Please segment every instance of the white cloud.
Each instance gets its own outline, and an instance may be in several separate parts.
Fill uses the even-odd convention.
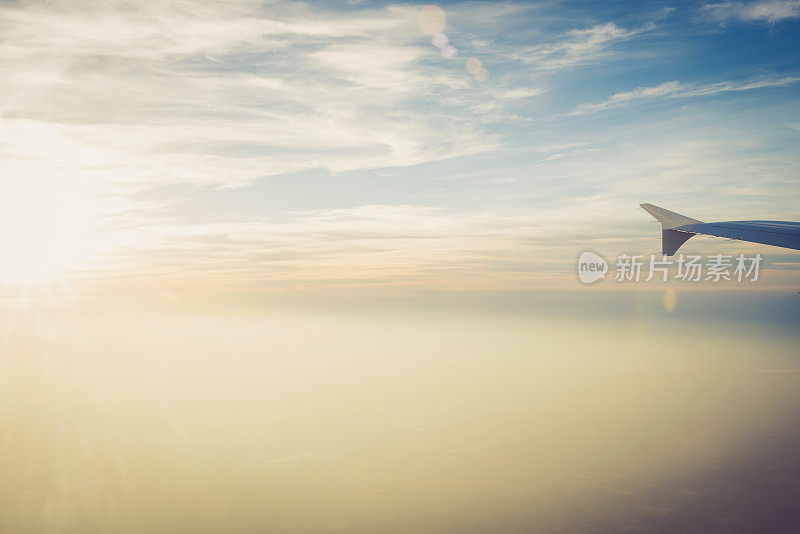
[[[652,98],[676,94],[682,88],[678,81],[671,81],[656,86],[646,87],[642,87],[629,91],[617,93],[606,100],[598,103],[582,104],[572,113],[576,114],[585,114],[592,113],[619,106],[634,100]]]
[[[155,0],[146,2],[0,2],[0,176],[0,222],[11,228],[20,221],[8,220],[9,206],[22,179],[47,195],[69,190],[92,219],[86,225],[102,243],[115,242],[131,245],[148,242],[149,232],[133,235],[119,231],[151,225],[138,209],[154,207],[138,196],[143,191],[172,184],[245,186],[265,177],[316,168],[339,172],[412,165],[490,150],[497,146],[497,136],[483,133],[465,97],[451,98],[449,107],[437,103],[471,87],[469,73],[446,70],[439,61],[432,61],[416,24],[414,6],[348,11],[323,10],[301,3],[228,2],[202,1],[191,3]]]
[[[800,17],[800,0],[762,0],[745,3],[741,2],[728,2],[708,4],[702,7],[709,19],[719,22],[724,22],[730,20],[739,20],[747,22],[765,22],[772,23]]]
[[[191,283],[195,272],[221,281],[233,276],[241,283],[272,286],[312,287],[357,284],[390,286],[396,284],[428,288],[467,287],[476,283],[488,286],[513,284],[517,277],[513,271],[529,271],[531,266],[552,261],[552,251],[563,249],[565,243],[551,242],[552,235],[579,231],[572,215],[567,213],[523,210],[482,210],[467,212],[452,209],[403,205],[362,205],[354,208],[291,212],[237,222],[182,224],[161,221],[140,225],[142,254],[133,249],[126,265],[145,279],[154,280],[171,277],[185,265],[191,265],[193,272],[185,272],[177,283]],[[490,274],[479,274],[484,269],[506,273],[497,280]],[[540,246],[530,247],[536,241]]]
[[[747,80],[739,82],[728,81],[717,83],[688,87],[680,96],[692,97],[690,96],[703,96],[727,92],[744,91],[762,88],[773,87],[778,87],[795,84],[800,81],[800,77],[793,76],[777,77]]]
[[[498,98],[509,100],[516,100],[534,97],[541,95],[546,91],[540,88],[516,88],[502,91],[498,93]]]
[[[552,41],[523,51],[520,55],[520,59],[524,62],[530,64],[539,70],[555,70],[593,62],[611,57],[613,45],[630,39],[655,28],[655,24],[649,24],[637,29],[629,30],[620,27],[613,23],[607,23],[587,29],[572,30]]]
[[[265,4],[253,1],[183,3],[158,0],[138,3],[71,2],[58,7],[43,3],[3,4],[0,9],[0,135],[6,155],[0,167],[20,173],[72,177],[76,183],[129,183],[212,182],[227,185],[243,185],[265,176],[316,167],[339,171],[409,165],[489,149],[495,144],[490,136],[480,134],[464,112],[435,117],[414,105],[462,88],[470,82],[467,74],[454,73],[422,61],[427,48],[419,47],[413,7],[320,13],[303,4]],[[61,147],[56,151],[36,150],[41,137]],[[35,168],[32,158],[24,155],[36,149]]]
[[[523,9],[503,2],[448,7],[448,34],[465,54],[482,58],[491,74],[484,84],[474,82],[461,61],[444,62],[415,25],[416,6],[339,11],[306,4],[250,1],[185,3],[156,0],[145,2],[0,3],[0,177],[0,201],[0,220],[18,179],[48,193],[50,205],[77,197],[72,210],[90,215],[87,233],[99,223],[107,233],[98,245],[123,244],[123,250],[96,264],[94,272],[122,265],[150,280],[171,277],[178,283],[195,275],[290,285],[295,282],[322,284],[337,279],[441,286],[449,284],[514,286],[516,271],[529,272],[546,260],[570,266],[574,236],[609,238],[595,222],[616,220],[621,201],[633,206],[629,219],[637,220],[636,202],[653,188],[635,173],[658,160],[665,164],[660,179],[709,158],[701,135],[693,143],[700,153],[666,150],[661,142],[641,149],[654,130],[629,142],[642,152],[628,161],[633,150],[610,150],[601,132],[580,131],[580,141],[554,121],[538,131],[531,120],[546,114],[549,99],[533,97],[570,90],[553,86],[549,74],[555,70],[619,57],[621,45],[654,28],[650,25],[630,29],[611,23],[566,32],[545,45],[523,49],[530,34],[514,35]],[[251,206],[245,217],[234,204],[217,209],[215,196],[249,191],[220,191],[221,186],[245,187],[265,177],[323,168],[335,173],[368,170],[376,175],[374,182],[351,182],[328,207],[316,190],[293,205],[297,212],[281,212],[281,200],[265,210]],[[599,103],[581,105],[574,113],[591,113],[637,101],[698,96],[796,83],[794,77],[699,85],[672,82],[618,93]],[[282,175],[272,190],[261,180],[246,205],[268,194],[279,197],[290,178]],[[447,160],[502,148],[504,152],[462,161]],[[372,197],[385,181],[397,190]],[[405,171],[396,167],[438,162]],[[714,164],[729,165],[727,152]],[[520,57],[533,68],[518,69]]]
[[[729,92],[737,92],[769,87],[779,87],[794,84],[800,81],[800,77],[787,76],[779,78],[767,78],[736,82],[732,81],[697,85],[682,84],[676,81],[666,82],[656,86],[642,87],[629,91],[617,93],[605,100],[597,103],[588,103],[579,105],[571,114],[580,115],[594,113],[624,105],[632,101],[662,98],[683,98],[707,96]]]

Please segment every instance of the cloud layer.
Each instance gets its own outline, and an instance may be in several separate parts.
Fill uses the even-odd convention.
[[[794,0],[762,0],[745,3],[741,2],[728,2],[707,4],[703,8],[707,15],[713,20],[720,22],[731,20],[737,20],[748,22],[776,23],[785,20],[800,18],[800,1]]]
[[[444,6],[443,33],[459,57],[445,58],[418,25],[419,5],[341,6],[296,2],[155,2],[16,2],[0,4],[0,212],[2,228],[28,228],[16,241],[71,249],[80,242],[81,277],[237,281],[263,285],[320,284],[504,287],[570,277],[575,248],[604,243],[617,248],[644,245],[651,236],[634,205],[657,195],[686,205],[685,193],[700,179],[710,187],[726,184],[722,198],[704,203],[740,209],[768,207],[789,217],[795,212],[797,155],[791,146],[800,120],[791,104],[799,78],[789,59],[780,59],[781,48],[735,68],[698,72],[682,46],[707,30],[692,12],[648,8],[623,14],[596,7],[575,13],[562,6],[487,2]],[[714,20],[788,21],[796,16],[796,1],[746,4],[710,4],[701,10]],[[723,108],[739,94],[746,101],[733,115]],[[613,113],[636,102],[636,116]]]

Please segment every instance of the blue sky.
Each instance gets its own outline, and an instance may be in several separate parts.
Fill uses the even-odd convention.
[[[772,0],[747,2],[443,2],[443,33],[452,50],[442,53],[419,16],[442,13],[419,4],[376,2],[145,2],[0,3],[0,194],[7,247],[0,271],[79,271],[82,278],[155,280],[169,284],[221,282],[269,287],[329,285],[501,289],[574,284],[574,256],[588,247],[608,255],[654,252],[656,230],[636,203],[651,202],[700,219],[800,219],[800,106],[800,2]],[[686,251],[736,253],[757,248],[697,238]],[[774,261],[792,265],[795,257],[770,248]],[[773,283],[795,284],[783,268]]]

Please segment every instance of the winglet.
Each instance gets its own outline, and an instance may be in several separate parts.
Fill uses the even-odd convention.
[[[683,243],[684,243],[695,234],[691,232],[676,230],[674,228],[690,224],[702,223],[702,222],[648,203],[644,203],[639,206],[656,218],[662,224],[662,254],[669,256],[674,255]]]
[[[688,224],[702,223],[702,221],[696,220],[651,204],[644,203],[639,205],[642,208],[653,216],[662,224],[662,228],[669,229]]]

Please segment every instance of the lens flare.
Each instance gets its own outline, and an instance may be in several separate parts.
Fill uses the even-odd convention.
[[[670,288],[666,290],[663,296],[662,303],[664,308],[667,312],[671,313],[675,310],[677,303],[677,295],[674,289]]]
[[[457,56],[458,52],[456,48],[452,46],[448,46],[444,48],[443,48],[441,52],[443,57],[447,59],[453,59]]]
[[[466,60],[465,65],[466,70],[470,73],[474,75],[483,68],[482,63],[480,59],[473,57],[471,57]]]
[[[486,80],[488,76],[488,72],[483,66],[482,62],[478,58],[472,57],[466,60],[465,65],[466,70],[478,81],[482,81]]]
[[[58,185],[58,181],[30,179],[4,184],[0,204],[0,240],[3,244],[0,254],[0,286],[24,287],[50,281],[89,257],[96,244],[94,231],[98,223],[96,210],[90,200],[75,194],[73,190]]]
[[[431,41],[434,46],[441,49],[447,47],[449,44],[449,40],[446,34],[438,33],[432,37]]]
[[[443,10],[438,5],[428,5],[421,8],[418,14],[418,26],[423,33],[433,36],[442,33],[446,22],[446,16]]]

